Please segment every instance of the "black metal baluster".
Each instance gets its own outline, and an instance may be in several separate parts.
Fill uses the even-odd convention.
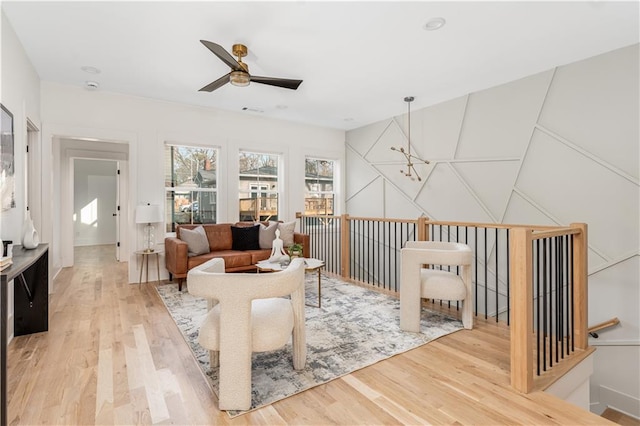
[[[537,290],[536,299],[536,321],[537,329],[536,327],[537,343],[536,351],[537,355],[537,373],[538,377],[541,373],[540,368],[540,359],[541,337],[541,328],[540,324],[541,320],[540,304],[541,300],[540,290],[541,272],[542,268],[541,264],[542,262],[542,258],[540,255],[540,240],[535,240],[535,243],[537,255],[536,285],[536,292]]]
[[[498,240],[499,236],[498,233],[498,229],[496,226],[495,231],[495,251],[494,249],[495,257],[495,286],[496,318],[496,322],[498,322],[499,316],[499,300],[498,296],[499,296],[498,292],[499,284],[498,258]]]
[[[549,289],[548,302],[549,303],[548,310],[548,319],[549,323],[548,325],[549,355],[549,368],[553,367],[553,347],[552,343],[553,323],[553,317],[552,278],[552,255],[551,240],[545,238],[545,241],[549,241],[548,248],[549,249],[548,256],[548,270],[547,268],[548,276]]]
[[[475,288],[474,292],[475,298],[475,305],[476,317],[478,313],[478,228],[474,226],[475,239],[474,237],[475,252],[474,250],[475,258]]]
[[[510,325],[510,249],[509,244],[510,234],[510,230],[508,227],[506,230],[506,260],[507,270],[506,274],[507,280],[507,325]]]
[[[547,362],[546,357],[547,326],[547,303],[546,299],[547,291],[547,281],[546,264],[547,260],[546,251],[547,253],[546,244],[546,239],[543,239],[543,267],[542,271],[543,275],[543,292],[542,296],[543,314],[543,371],[546,371]]]
[[[485,226],[484,231],[484,291],[485,299],[484,297],[485,304],[484,309],[485,307],[485,320],[488,319],[488,257],[487,253],[488,249],[487,234],[487,229]]]

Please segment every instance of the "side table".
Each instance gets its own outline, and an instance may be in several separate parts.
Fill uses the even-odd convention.
[[[148,282],[149,272],[149,257],[155,255],[157,270],[157,281],[160,281],[159,274],[159,255],[164,252],[161,249],[160,251],[156,250],[151,252],[140,250],[135,252],[136,255],[142,255],[142,263],[140,268],[140,272],[139,285],[142,281],[142,275],[146,265],[146,282]]]

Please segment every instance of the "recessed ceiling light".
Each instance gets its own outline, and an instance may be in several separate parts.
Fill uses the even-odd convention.
[[[446,21],[444,18],[440,17],[436,17],[431,19],[427,21],[423,27],[424,30],[429,31],[433,31],[437,30],[441,28],[445,25]]]
[[[82,65],[81,70],[90,74],[97,74],[101,73],[101,70],[95,67],[91,66],[83,66]]]
[[[350,117],[346,118],[345,117],[343,121],[347,122],[351,122],[355,120],[354,119]]]
[[[283,110],[287,109],[289,107],[286,105],[278,104],[280,105],[276,105],[276,109]]]

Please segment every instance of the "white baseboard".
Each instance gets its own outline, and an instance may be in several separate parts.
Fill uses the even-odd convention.
[[[601,385],[598,390],[599,392],[599,401],[591,404],[590,411],[596,414],[601,415],[604,410],[609,407],[613,409],[636,419],[640,421],[640,399],[634,397]]]

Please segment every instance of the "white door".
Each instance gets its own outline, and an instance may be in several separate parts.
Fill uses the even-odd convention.
[[[120,249],[121,245],[120,238],[120,213],[121,209],[120,202],[120,172],[121,168],[120,166],[120,162],[117,162],[116,178],[116,196],[115,200],[116,202],[114,215],[116,219],[116,249],[115,251],[116,255],[116,259],[119,263],[120,259]]]

